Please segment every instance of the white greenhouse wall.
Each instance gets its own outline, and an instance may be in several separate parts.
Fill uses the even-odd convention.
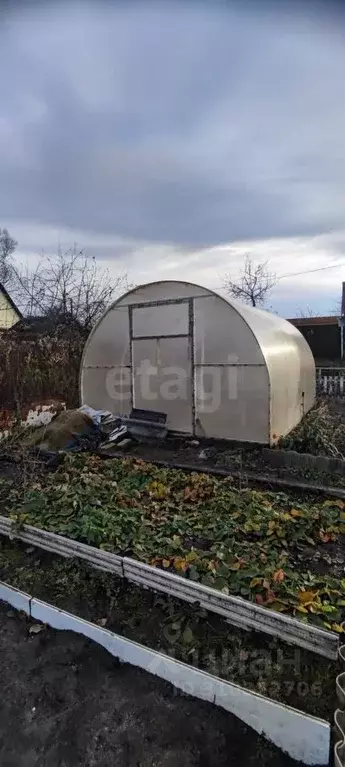
[[[270,436],[271,442],[288,433],[299,423],[304,413],[308,412],[315,402],[316,378],[314,358],[307,342],[300,332],[292,324],[276,315],[236,302],[236,308],[251,327],[264,356],[270,380]]]
[[[288,432],[313,404],[315,393],[315,372],[313,359],[309,347],[297,329],[281,318],[223,298],[201,287],[181,282],[161,282],[142,286],[129,292],[106,311],[87,341],[81,367],[81,398],[83,403],[122,414],[129,413],[132,406],[167,412],[168,428],[173,431],[200,436],[267,443]]]

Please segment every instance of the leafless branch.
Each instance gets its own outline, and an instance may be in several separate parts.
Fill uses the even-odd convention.
[[[310,318],[320,316],[320,314],[319,313],[314,311],[311,307],[307,306],[305,309],[299,308],[301,309],[298,309],[296,314],[296,318]]]
[[[64,252],[59,248],[55,256],[42,256],[34,270],[27,266],[13,269],[11,284],[11,294],[25,316],[29,317],[38,316],[47,318],[59,323],[77,326],[88,332],[117,293],[129,288],[126,275],[113,278],[108,270],[101,270],[94,258],[88,258],[84,250],[79,249],[75,246]]]
[[[255,264],[248,254],[245,258],[244,265],[239,279],[235,281],[229,274],[225,276],[224,287],[228,294],[234,298],[241,300],[255,307],[264,305],[270,292],[277,283],[277,277],[267,269],[268,264],[267,261],[260,264]]]
[[[15,239],[12,238],[6,228],[0,229],[0,282],[4,285],[10,281],[12,268],[13,264],[12,260],[12,256],[18,244]]]

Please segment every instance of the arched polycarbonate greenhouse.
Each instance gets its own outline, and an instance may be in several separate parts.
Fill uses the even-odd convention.
[[[166,413],[168,429],[173,432],[205,437],[271,444],[290,431],[313,405],[315,397],[315,365],[309,346],[298,330],[287,321],[277,316],[222,297],[203,287],[181,281],[162,281],[137,287],[116,300],[106,311],[87,339],[81,366],[81,399],[83,404],[125,415],[138,408]]]

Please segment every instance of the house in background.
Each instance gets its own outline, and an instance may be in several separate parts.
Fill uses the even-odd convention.
[[[294,318],[289,320],[301,333],[307,341],[311,349],[316,365],[331,367],[345,364],[345,282],[342,282],[342,297],[339,315],[302,317]]]
[[[22,315],[20,311],[16,305],[3,285],[0,282],[0,330],[7,330],[14,326],[22,317]]]
[[[341,361],[342,357],[341,326],[340,318],[336,316],[322,316],[318,317],[309,317],[289,319],[289,322],[295,326],[301,333],[307,341],[309,345],[317,365],[324,366],[339,365]]]

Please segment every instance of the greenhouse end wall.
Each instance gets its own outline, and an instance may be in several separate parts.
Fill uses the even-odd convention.
[[[140,286],[116,301],[102,317],[87,341],[81,367],[81,397],[83,403],[123,414],[130,413],[132,406],[168,413],[168,427],[171,431],[203,437],[220,438],[267,444],[288,431],[302,413],[301,392],[304,386],[304,410],[308,409],[313,400],[313,374],[307,349],[299,346],[299,333],[289,323],[265,312],[259,312],[236,302],[229,302],[214,293],[196,285],[170,281]],[[285,326],[293,329],[290,337]]]
[[[316,386],[315,363],[310,347],[300,332],[286,320],[276,315],[236,302],[236,306],[241,315],[250,325],[264,356],[269,376],[270,423],[269,428],[270,442],[275,443],[278,439],[291,431],[300,421],[304,414],[308,412],[315,402]]]

